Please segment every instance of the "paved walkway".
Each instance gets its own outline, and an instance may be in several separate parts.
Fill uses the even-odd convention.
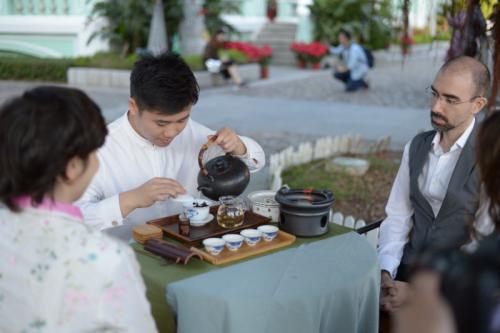
[[[214,129],[227,125],[235,129],[240,133],[251,136],[261,143],[268,155],[291,145],[323,136],[351,133],[360,134],[367,140],[373,140],[390,134],[394,147],[400,147],[419,131],[429,128],[429,115],[428,102],[423,91],[431,82],[440,65],[442,57],[434,55],[430,57],[421,56],[408,59],[403,66],[401,62],[379,62],[369,76],[370,90],[347,94],[343,90],[343,86],[331,78],[331,70],[315,71],[281,67],[270,68],[271,79],[263,81],[251,82],[248,88],[234,91],[231,86],[203,90],[198,103],[193,110],[194,119]],[[127,105],[128,91],[119,89],[87,88],[83,89],[101,106],[107,121],[112,121],[125,112]],[[8,98],[40,83],[24,82],[0,81],[0,104]],[[265,186],[267,172],[261,172],[250,188],[261,188]]]

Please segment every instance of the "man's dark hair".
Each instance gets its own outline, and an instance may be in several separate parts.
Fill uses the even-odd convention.
[[[479,61],[474,58],[467,56],[459,56],[448,61],[441,67],[440,72],[443,72],[450,69],[454,71],[469,71],[472,76],[473,82],[476,88],[475,94],[479,96],[487,97],[489,90],[490,85],[491,77],[490,73],[486,65]]]
[[[343,34],[348,40],[351,40],[352,36],[350,32],[343,28],[339,30],[339,34]]]
[[[130,83],[130,94],[137,104],[139,111],[144,111],[159,112],[165,114],[172,115],[181,112],[187,107],[196,103],[199,95],[199,86],[193,73],[187,64],[177,55],[169,52],[156,57],[152,56],[146,56],[135,63],[131,74]]]
[[[9,101],[0,108],[0,201],[13,211],[20,210],[14,199],[20,196],[30,196],[34,203],[41,203],[46,194],[51,196],[58,177],[66,177],[66,168],[69,161],[76,156],[86,161],[90,153],[104,144],[107,128],[99,107],[83,92],[76,89],[46,86],[32,89]]]

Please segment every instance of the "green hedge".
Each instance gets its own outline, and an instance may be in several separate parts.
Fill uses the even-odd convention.
[[[63,82],[67,82],[67,70],[71,64],[71,60],[67,59],[48,59],[22,58],[4,57],[0,59],[0,79],[7,80],[21,80],[40,81]]]
[[[108,52],[101,52],[89,57],[78,57],[73,59],[72,67],[84,67],[101,68],[124,69],[132,69],[134,64],[138,59],[138,55],[133,54],[125,58],[122,57],[116,53]]]
[[[451,34],[448,32],[440,32],[434,37],[433,37],[429,34],[414,34],[413,38],[416,44],[421,44],[430,43],[436,40],[437,41],[446,41],[451,39]]]
[[[67,82],[67,71],[69,67],[85,67],[102,68],[125,69],[132,69],[133,65],[138,58],[135,54],[122,59],[119,55],[112,53],[99,53],[91,57],[81,57],[70,59],[45,59],[26,57],[17,57],[0,55],[0,80],[20,80],[39,81],[62,82]],[[203,59],[201,55],[190,55],[182,57],[193,71],[198,71],[205,70],[203,63]]]
[[[201,55],[185,55],[187,56],[182,56],[183,59],[193,71],[204,71],[205,69],[203,61],[203,56]]]

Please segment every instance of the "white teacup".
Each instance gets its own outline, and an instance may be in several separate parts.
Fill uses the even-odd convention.
[[[224,248],[225,242],[223,239],[219,238],[210,238],[203,240],[203,244],[208,252],[213,255],[218,255]]]
[[[243,236],[236,234],[227,234],[223,236],[222,237],[222,238],[225,242],[226,247],[231,251],[235,251],[239,249],[242,245],[244,238]]]
[[[271,225],[262,225],[257,228],[257,230],[261,232],[265,241],[272,241],[278,234],[279,229],[275,226]]]
[[[206,219],[209,215],[210,203],[209,201],[201,199],[196,199],[191,202],[183,203],[184,211],[184,215],[191,220],[196,221],[202,221]]]
[[[261,239],[262,234],[261,233],[261,232],[255,229],[245,229],[240,232],[240,235],[244,237],[246,242],[248,246],[253,246],[257,244]]]

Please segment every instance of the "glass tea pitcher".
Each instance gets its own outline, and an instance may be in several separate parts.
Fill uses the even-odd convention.
[[[224,228],[232,228],[237,227],[242,225],[244,221],[244,214],[246,209],[246,205],[243,200],[233,196],[221,196],[219,200],[220,205],[217,212],[217,218],[218,224]]]

